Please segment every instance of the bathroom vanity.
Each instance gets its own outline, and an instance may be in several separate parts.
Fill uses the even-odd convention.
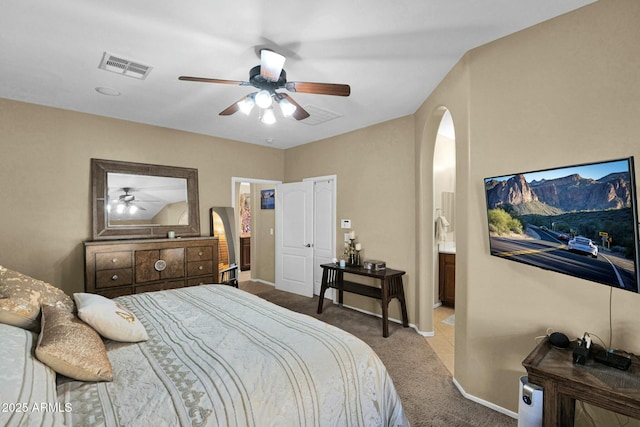
[[[443,305],[454,307],[455,305],[455,261],[456,257],[455,250],[455,242],[445,242],[439,244],[439,298]]]

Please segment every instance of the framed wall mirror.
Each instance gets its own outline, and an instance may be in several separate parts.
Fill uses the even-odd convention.
[[[156,238],[166,238],[171,231],[176,237],[200,236],[198,188],[198,173],[196,169],[97,159],[91,159],[93,222],[93,240],[110,239]]]

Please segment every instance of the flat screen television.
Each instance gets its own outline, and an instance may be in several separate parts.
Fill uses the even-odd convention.
[[[592,281],[637,293],[639,288],[638,269],[638,220],[633,157],[621,159],[562,167],[488,178],[484,180],[486,196],[490,249],[491,255]]]

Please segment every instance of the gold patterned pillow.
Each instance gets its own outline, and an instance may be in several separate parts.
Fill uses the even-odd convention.
[[[70,312],[74,311],[74,304],[70,297],[60,289],[40,280],[35,279],[21,273],[0,266],[0,323],[5,323],[38,332],[40,327],[39,321],[41,305],[51,305]]]
[[[112,368],[106,352],[105,346],[101,338],[95,330],[71,313],[55,307],[44,305],[42,309],[42,329],[35,352],[37,358],[57,372],[68,377],[84,381],[112,381],[113,377]]]

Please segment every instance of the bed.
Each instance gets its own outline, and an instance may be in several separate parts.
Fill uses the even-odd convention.
[[[56,403],[51,426],[62,421],[68,426],[378,426],[409,426],[392,381],[383,364],[369,346],[353,335],[308,316],[293,312],[238,289],[222,285],[204,285],[193,287],[121,297],[114,300],[135,315],[148,334],[148,340],[136,344],[105,340],[106,351],[113,370],[113,381],[78,381],[58,374],[56,382]]]

